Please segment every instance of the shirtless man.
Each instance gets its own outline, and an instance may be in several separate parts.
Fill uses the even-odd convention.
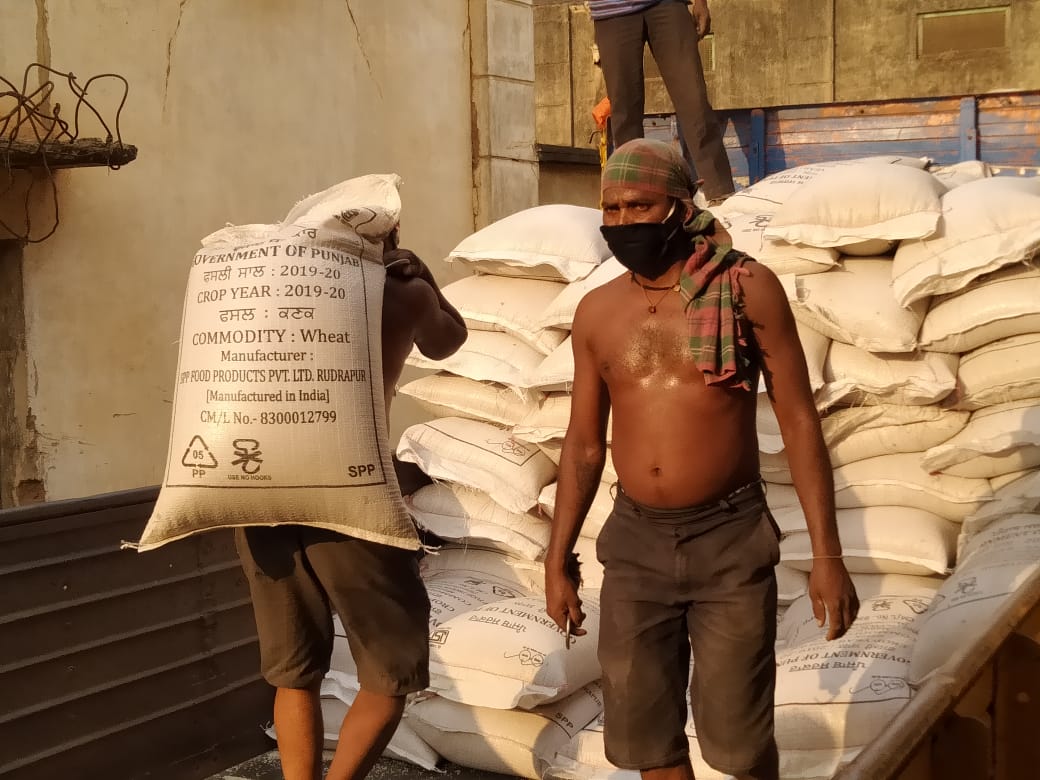
[[[774,657],[778,531],[766,507],[759,469],[755,418],[758,375],[761,371],[786,444],[790,467],[811,537],[814,559],[809,588],[815,616],[830,640],[843,634],[855,618],[859,603],[842,559],[835,519],[832,474],[794,322],[782,285],[766,267],[711,240],[713,218],[691,205],[696,186],[682,157],[667,143],[638,139],[618,147],[604,168],[602,185],[603,233],[614,254],[631,272],[589,293],[577,308],[572,334],[575,368],[571,418],[563,447],[552,536],[545,561],[547,612],[562,629],[581,626],[584,616],[575,584],[567,575],[567,561],[598,485],[605,459],[608,413],[613,409],[612,456],[618,479],[616,504],[597,541],[597,556],[604,565],[599,646],[605,694],[606,757],[619,767],[638,770],[649,780],[690,780],[693,775],[684,728],[691,652],[694,659],[691,698],[700,752],[708,765],[742,779],[777,780],[778,756],[773,734]]]
[[[236,528],[236,542],[252,594],[261,648],[263,677],[276,687],[274,719],[283,774],[286,780],[319,780],[322,776],[323,727],[319,694],[320,682],[329,668],[333,640],[332,607],[339,613],[347,633],[362,687],[341,726],[336,753],[326,776],[330,780],[359,780],[366,777],[393,735],[402,716],[406,694],[428,687],[428,623],[430,606],[414,551],[367,541],[323,529],[297,525]],[[383,377],[387,416],[405,360],[415,344],[430,359],[441,360],[457,351],[468,336],[463,319],[444,298],[428,268],[410,251],[397,249],[393,240],[383,254],[387,270],[382,319]]]

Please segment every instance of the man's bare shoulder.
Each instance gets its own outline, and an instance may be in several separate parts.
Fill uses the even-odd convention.
[[[611,307],[616,305],[618,298],[626,293],[631,280],[627,272],[609,282],[593,289],[584,295],[579,304],[575,316],[575,320],[579,317],[600,316]]]

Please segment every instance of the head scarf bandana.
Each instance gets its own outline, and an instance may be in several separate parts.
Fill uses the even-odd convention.
[[[754,371],[748,358],[749,347],[745,332],[737,321],[743,319],[740,277],[748,272],[743,266],[749,256],[733,249],[731,244],[717,245],[709,236],[713,230],[714,218],[711,213],[692,206],[697,187],[687,163],[675,145],[649,139],[634,139],[617,148],[604,165],[601,180],[602,190],[618,187],[665,195],[690,206],[694,214],[684,225],[694,242],[694,252],[684,263],[680,278],[680,288],[689,325],[689,344],[696,365],[703,372],[706,385],[751,390]]]

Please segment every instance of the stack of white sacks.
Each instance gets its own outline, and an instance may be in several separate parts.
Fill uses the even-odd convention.
[[[1040,271],[1030,264],[1040,246],[1040,179],[992,178],[982,162],[928,171],[924,159],[887,157],[806,166],[777,174],[737,194],[715,211],[734,243],[780,275],[794,311],[832,462],[842,545],[863,604],[856,624],[844,639],[825,643],[805,594],[812,553],[781,437],[764,391],[759,397],[759,446],[768,503],[782,531],[776,725],[784,778],[828,778],[873,738],[931,675],[1037,567],[1040,560],[1040,449]],[[617,479],[610,461],[579,541],[589,633],[568,649],[544,611],[540,560],[548,540],[559,454],[568,419],[573,366],[568,333],[580,297],[623,273],[599,236],[599,211],[557,204],[520,212],[465,239],[448,258],[476,272],[443,290],[471,326],[469,341],[456,356],[434,365],[413,354],[412,364],[441,371],[400,388],[437,417],[404,433],[397,456],[418,465],[436,481],[408,498],[415,520],[449,544],[423,563],[431,600],[431,688],[411,705],[390,753],[429,767],[441,756],[463,765],[527,777],[635,779],[639,774],[613,769],[603,755],[601,704],[595,648],[599,571],[594,541],[612,506],[610,485]],[[345,700],[355,682],[344,642],[326,684],[339,686],[335,702]],[[723,778],[700,761],[692,719],[688,726],[698,778]]]

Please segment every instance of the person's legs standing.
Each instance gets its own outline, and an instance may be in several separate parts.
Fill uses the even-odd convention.
[[[698,37],[695,23],[686,4],[672,0],[664,0],[644,12],[649,45],[673,104],[698,177],[704,180],[704,194],[709,201],[732,194],[735,190],[731,168],[723,143],[722,132],[709,101],[698,46]]]
[[[361,688],[341,726],[336,753],[327,775],[327,780],[358,780],[366,776],[387,746],[401,719],[407,694],[428,687],[428,628],[430,603],[419,573],[416,552],[309,528],[306,555],[342,621],[357,669]]]
[[[611,129],[615,147],[633,139],[643,137],[644,89],[643,56],[646,41],[643,12],[594,21],[594,31],[611,110]]]
[[[325,594],[304,559],[300,526],[256,527],[235,529],[236,544],[251,592],[260,644],[262,675],[275,689],[274,720],[282,771],[286,780],[318,780],[321,776],[323,734],[319,695],[320,683],[326,671],[333,640],[332,620]]]

